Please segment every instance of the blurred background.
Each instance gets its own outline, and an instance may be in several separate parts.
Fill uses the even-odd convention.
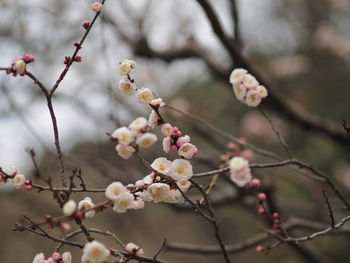
[[[182,0],[107,0],[103,13],[96,23],[79,53],[83,59],[81,63],[73,65],[54,96],[54,103],[67,172],[79,167],[89,187],[103,188],[116,179],[128,184],[147,174],[136,158],[125,161],[118,156],[106,133],[129,123],[137,116],[149,116],[149,109],[137,103],[135,97],[124,97],[118,90],[119,74],[116,67],[123,58],[134,58],[138,64],[134,75],[137,85],[150,88],[172,106],[199,116],[229,133],[286,157],[267,121],[257,109],[249,108],[238,101],[220,72],[232,72],[233,63],[213,31],[202,9],[196,1]],[[239,20],[239,41],[244,54],[259,72],[270,81],[284,100],[328,121],[340,130],[342,120],[350,121],[349,97],[350,63],[350,6],[347,0],[236,0]],[[92,20],[91,1],[22,0],[18,1],[0,0],[0,67],[10,66],[14,58],[26,52],[36,56],[36,61],[27,67],[50,88],[64,67],[64,56],[73,54],[74,44],[83,35],[82,20]],[[29,178],[33,173],[33,164],[25,148],[35,149],[42,173],[57,179],[58,170],[51,123],[44,96],[29,78],[11,76],[1,73],[0,78],[0,166],[5,169],[14,165]],[[133,242],[143,247],[146,255],[152,256],[160,247],[165,237],[168,241],[208,245],[216,243],[210,226],[184,205],[171,206],[147,203],[145,209],[116,214],[109,210],[86,222],[88,226],[113,231],[125,242]],[[0,206],[2,210],[0,221],[0,258],[3,263],[31,262],[35,254],[41,252],[49,255],[56,245],[51,241],[26,233],[10,232],[22,214],[39,221],[48,213],[58,217],[62,212],[46,191],[40,194],[5,188],[0,191]],[[300,217],[328,224],[328,211],[321,193],[322,188],[328,193],[338,219],[345,214],[340,203],[325,186],[302,176],[290,169],[279,168],[254,171],[254,175],[260,178],[285,220],[292,217]],[[350,189],[350,165],[349,146],[318,132],[306,130],[298,123],[289,121],[282,113],[272,109],[269,113],[289,145],[294,156],[319,168],[336,179],[347,197]],[[223,220],[220,226],[226,243],[233,244],[255,235],[267,227],[264,219],[255,214],[256,204],[249,194],[238,203],[234,197],[239,191],[224,180],[220,180],[211,197],[218,203],[217,214]],[[230,256],[234,262],[349,262],[349,235],[332,235],[304,244],[305,252],[285,244],[265,256],[255,252],[254,248]],[[219,165],[220,155],[225,153],[228,139],[209,131],[207,127],[169,109],[163,109],[161,114],[190,136],[201,152],[193,163],[195,172],[209,171]],[[233,36],[236,29],[233,18],[232,0],[211,1],[227,33]],[[160,258],[172,262],[217,262],[222,260],[220,255],[194,255],[164,251]],[[148,161],[163,154],[159,135],[159,143],[143,153]],[[73,262],[80,262],[81,251],[71,248],[65,248],[73,252]],[[90,194],[95,203],[104,200],[104,194]],[[109,238],[98,236],[108,246],[115,246]],[[270,161],[256,155],[253,163]],[[75,194],[74,199],[78,201],[87,195]],[[295,236],[310,233],[305,231],[294,231]],[[309,258],[315,254],[318,261]],[[56,235],[65,235],[57,230]]]

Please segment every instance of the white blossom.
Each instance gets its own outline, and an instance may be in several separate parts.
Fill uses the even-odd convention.
[[[263,98],[267,97],[268,93],[266,88],[264,86],[260,85],[256,88],[258,89],[256,90],[261,97]]]
[[[159,117],[157,113],[153,110],[152,110],[150,114],[148,122],[148,126],[152,127],[150,128],[155,128],[158,124]]]
[[[75,201],[74,200],[70,200],[68,201],[64,204],[64,205],[62,209],[63,209],[63,213],[68,216],[69,216],[76,212],[77,208],[77,205]]]
[[[145,129],[147,127],[148,121],[146,118],[142,117],[139,117],[137,118],[133,121],[130,123],[129,127],[131,130],[138,131]]]
[[[158,107],[163,107],[165,104],[161,98],[157,98],[159,99],[154,99],[149,103],[153,106]]]
[[[154,202],[161,202],[165,200],[169,197],[170,192],[170,188],[169,185],[162,183],[154,183],[147,187],[147,190],[151,197]]]
[[[122,93],[123,94],[128,96],[132,95],[135,91],[136,89],[136,85],[130,81],[128,77],[127,76],[123,76],[121,80],[119,82],[119,88]]]
[[[252,180],[252,176],[250,170],[248,161],[241,157],[233,157],[230,161],[229,165],[230,167],[230,179],[240,187],[244,186]]]
[[[178,153],[181,156],[187,159],[191,159],[194,155],[198,153],[198,150],[196,146],[190,143],[185,143],[179,148]]]
[[[134,209],[141,209],[143,208],[145,204],[144,205],[144,200],[142,198],[138,197],[132,202],[131,208]]]
[[[13,183],[16,188],[20,188],[23,184],[24,186],[25,180],[25,176],[22,174],[16,174],[13,179]]]
[[[113,182],[106,188],[105,195],[108,199],[115,201],[119,200],[123,195],[125,192],[129,192],[128,191],[124,185],[120,182]]]
[[[32,263],[41,263],[44,259],[45,261],[45,257],[43,253],[38,253],[40,254],[36,254],[34,258]]]
[[[105,247],[105,245],[95,240],[93,241],[85,244],[84,249],[83,247],[82,262],[85,263],[101,263],[105,261],[107,261],[106,260],[110,254],[110,250]]]
[[[93,203],[91,198],[89,197],[85,197],[84,199],[79,202],[78,206],[78,210],[81,211],[90,209],[95,207],[94,203]],[[93,209],[85,213],[85,217],[87,218],[91,218],[94,217],[95,213],[95,212]]]
[[[171,124],[167,123],[166,123],[162,125],[161,130],[162,134],[165,136],[171,136],[173,133],[173,128]]]
[[[243,85],[248,88],[256,88],[259,84],[255,77],[254,76],[250,74],[246,74],[243,81]]]
[[[119,144],[128,145],[134,140],[134,136],[132,132],[129,128],[125,127],[121,127],[121,128],[116,129],[112,134],[111,136],[116,139],[118,139]]]
[[[118,144],[116,147],[116,151],[118,152],[119,156],[120,156],[125,159],[129,159],[135,151],[134,147],[130,146],[127,146],[122,144]]]
[[[167,175],[169,175],[170,172],[172,167],[172,162],[163,157],[161,157],[156,159],[152,162],[151,167],[160,173]]]
[[[181,181],[187,180],[191,178],[193,174],[192,166],[188,160],[181,159],[177,159],[173,161],[172,164],[170,175],[174,180]]]
[[[241,101],[243,101],[244,98],[247,92],[247,88],[242,84],[236,84],[233,86],[233,90],[235,94],[237,99]]]
[[[230,75],[230,80],[229,78],[230,83],[234,85],[235,84],[241,83],[244,79],[248,71],[244,69],[240,68],[233,70],[231,74]]]
[[[118,200],[114,202],[113,210],[119,213],[124,213],[125,211],[133,206],[134,196],[129,192],[124,192]]]
[[[180,191],[186,192],[187,192],[187,191],[190,187],[191,186],[191,182],[187,180],[185,181],[180,181],[176,182],[177,186],[182,190]]]
[[[123,59],[119,66],[119,71],[121,75],[126,75],[130,73],[131,71],[132,70],[136,68],[136,62],[133,60],[124,59],[124,61]]]
[[[72,256],[70,252],[64,252],[61,257],[62,261],[62,263],[72,263]]]
[[[129,254],[138,256],[142,256],[144,253],[142,249],[138,246],[136,244],[129,242],[131,243],[126,244],[125,249]]]
[[[136,141],[137,145],[142,148],[147,148],[155,144],[157,140],[157,136],[154,134],[147,132],[149,133],[145,133],[138,137]]]
[[[253,107],[255,107],[259,105],[262,99],[262,98],[259,93],[255,90],[249,90],[246,96],[245,102],[248,106]]]
[[[163,140],[163,144],[162,142],[164,152],[168,153],[169,152],[170,152],[171,147],[170,149],[172,143],[172,139],[169,137],[165,137]]]
[[[139,103],[145,104],[149,104],[153,99],[153,94],[151,90],[147,88],[141,88],[137,90],[136,94],[137,100],[138,98]]]

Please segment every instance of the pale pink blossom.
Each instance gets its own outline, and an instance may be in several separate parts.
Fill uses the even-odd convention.
[[[177,159],[172,162],[172,163],[170,175],[171,178],[178,181],[185,181],[191,178],[193,174],[192,166],[189,161],[182,159]]]
[[[259,84],[255,77],[254,76],[250,74],[246,74],[243,81],[243,85],[248,88],[252,88],[252,89],[256,88]]]
[[[102,11],[102,7],[103,7],[102,3],[98,2],[93,2],[95,3],[92,3],[90,7],[91,7],[91,9],[95,12],[100,12]]]
[[[125,159],[129,159],[135,151],[134,147],[130,146],[127,146],[122,144],[119,144],[116,146],[116,150],[121,157]]]
[[[191,142],[190,141],[190,136],[186,135],[178,138],[176,143],[178,147],[181,147],[183,144]]]
[[[68,201],[64,204],[64,205],[62,209],[63,209],[63,213],[68,216],[69,216],[76,212],[77,208],[77,205],[75,201],[74,200],[70,200]]]
[[[93,241],[85,244],[84,249],[83,247],[82,262],[85,263],[101,263],[107,260],[107,259],[110,254],[110,250],[105,247],[105,245],[95,240]]]
[[[23,184],[24,186],[25,180],[25,176],[22,174],[16,174],[13,179],[13,184],[18,190]]]
[[[112,134],[111,136],[116,139],[118,139],[119,144],[128,145],[134,140],[134,136],[132,132],[129,128],[125,127],[121,127],[121,128],[116,129]]]
[[[266,88],[264,86],[260,85],[256,88],[258,89],[256,90],[261,97],[262,98],[263,98],[267,97],[268,93]]]
[[[247,88],[242,84],[237,84],[233,86],[233,90],[237,99],[241,101],[243,101],[244,98],[247,92]]]
[[[249,183],[252,179],[251,171],[250,170],[248,161],[241,157],[233,157],[230,161],[229,166],[230,164],[230,179],[240,187],[242,187]]]
[[[170,173],[172,165],[172,162],[163,157],[161,157],[156,159],[152,162],[151,167],[157,171],[162,174],[168,175]]]
[[[124,192],[117,201],[115,201],[113,208],[113,210],[119,213],[124,213],[127,209],[132,208],[134,199],[133,193],[132,195],[130,192]]]
[[[169,137],[165,137],[163,140],[163,148],[164,152],[168,153],[171,149],[172,139]]]
[[[153,106],[159,108],[159,107],[163,107],[165,104],[161,98],[157,98],[159,99],[154,99],[149,103]]]
[[[143,148],[147,148],[150,147],[155,144],[157,140],[157,136],[154,134],[148,132],[143,134],[137,138],[136,143],[139,147]]]
[[[162,134],[165,136],[171,136],[173,133],[173,128],[171,124],[167,123],[166,123],[162,125],[161,130]]]
[[[167,199],[170,193],[170,189],[169,185],[162,183],[154,183],[147,187],[147,191],[150,195],[151,196],[153,201],[156,202],[161,202]]]
[[[234,69],[230,75],[229,82],[230,80],[230,83],[234,85],[234,84],[241,83],[244,79],[247,73],[247,70],[240,68],[236,69]]]
[[[191,182],[187,180],[183,181],[180,181],[176,182],[177,186],[181,189],[181,191],[185,192],[189,191],[188,190],[191,186]]]
[[[72,256],[70,252],[64,252],[62,255],[62,263],[72,263]]]
[[[40,263],[40,261],[45,260],[45,257],[43,253],[38,253],[40,254],[36,254],[34,258],[32,263]]]
[[[125,249],[129,254],[138,256],[142,256],[144,253],[142,249],[138,246],[136,244],[129,242],[131,243],[126,244]]]
[[[139,103],[145,104],[149,104],[153,99],[153,94],[151,90],[147,88],[141,88],[137,90],[136,95],[137,98]]]
[[[125,186],[120,182],[113,182],[106,188],[105,195],[108,199],[115,201],[119,200],[124,194],[124,193],[128,192]]]
[[[159,117],[157,113],[153,110],[152,110],[149,116],[148,125],[149,127],[154,128],[158,125]]]
[[[198,153],[198,150],[196,146],[190,143],[185,143],[179,148],[178,153],[181,156],[187,159],[191,159],[194,155]]]
[[[262,98],[259,93],[255,90],[249,90],[246,96],[245,102],[248,106],[253,107],[255,107],[259,105],[262,99]]]

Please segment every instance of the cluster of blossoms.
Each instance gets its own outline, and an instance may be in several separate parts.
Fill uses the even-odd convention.
[[[74,200],[70,200],[65,203],[62,209],[64,214],[69,216],[75,214],[73,213],[79,212],[83,213],[84,217],[86,218],[90,218],[94,217],[95,213],[94,209],[95,205],[90,197],[86,197],[78,203],[78,206]]]
[[[42,253],[37,254],[34,258],[32,263],[71,263],[72,261],[72,257],[70,252],[66,252],[61,254],[57,252],[54,252],[49,258],[45,259],[45,255]]]
[[[182,197],[181,192],[177,189],[181,189],[182,192],[186,192],[192,184],[188,180],[192,177],[193,173],[192,167],[189,161],[182,159],[177,159],[172,162],[162,157],[154,160],[151,166],[156,172],[153,172],[142,179],[135,182],[136,183],[125,186],[120,182],[113,182],[107,187],[105,193],[106,197],[114,202],[113,210],[119,213],[123,213],[128,209],[140,209],[144,207],[144,201],[164,202],[171,203],[178,202]]]
[[[167,153],[170,151],[178,151],[179,156],[180,156],[187,159],[191,159],[194,155],[198,153],[198,150],[196,146],[190,143],[190,138],[188,135],[182,136],[182,134],[180,130],[176,127],[173,127],[170,123],[166,123],[162,125],[161,129],[162,135],[166,136],[163,141],[163,150]]]
[[[249,74],[247,70],[239,68],[232,71],[229,81],[233,86],[233,90],[237,98],[237,99],[251,107],[255,107],[259,105],[263,98],[264,98],[268,95],[267,90],[264,86],[258,84],[259,83],[253,75]]]
[[[125,159],[129,159],[135,151],[135,146],[142,148],[146,148],[150,147],[155,144],[157,140],[157,136],[153,133],[147,132],[148,128],[148,122],[146,118],[142,117],[138,117],[138,118],[131,122],[128,127],[122,127],[115,130],[110,136],[118,141],[116,148],[116,150],[121,157]]]
[[[21,56],[16,57],[13,61],[10,68],[7,68],[6,73],[9,74],[13,74],[13,76],[17,76],[18,73],[20,76],[24,76],[26,73],[26,65],[34,61],[35,59],[35,57],[27,53],[26,53]]]
[[[148,88],[138,88],[135,84],[133,79],[131,79],[130,74],[136,67],[136,62],[133,60],[123,59],[119,66],[119,71],[122,76],[122,78],[119,83],[119,88],[121,92],[125,95],[129,96],[135,93],[135,95],[139,103],[143,104],[147,104],[153,109],[149,117],[148,124],[149,128],[153,128],[162,123],[162,121],[158,113],[159,108],[165,105],[161,98],[155,99],[152,91]]]
[[[19,173],[15,167],[12,167],[6,171],[0,170],[0,187],[4,186],[5,185],[12,185],[16,187],[17,189],[21,188],[25,183],[26,185],[26,180],[24,175]],[[32,189],[27,189],[30,190]]]

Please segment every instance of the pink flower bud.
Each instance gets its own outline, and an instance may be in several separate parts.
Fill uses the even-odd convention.
[[[60,260],[61,258],[61,257],[60,253],[56,252],[54,252],[51,257],[56,261]]]
[[[83,28],[88,29],[90,25],[90,22],[88,21],[83,21],[82,24]]]
[[[278,219],[280,216],[278,212],[274,212],[273,214],[273,218]]]
[[[259,187],[260,187],[261,183],[261,181],[259,179],[255,178],[251,181],[251,188],[256,189]]]
[[[264,193],[259,193],[258,196],[257,196],[260,201],[262,201],[266,200],[266,194]]]
[[[261,207],[257,210],[258,214],[265,214],[265,209]]]
[[[256,252],[260,253],[264,251],[266,249],[262,246],[257,246],[256,248]]]
[[[74,58],[74,61],[79,62],[83,61],[82,60],[82,57],[80,55],[76,55]]]
[[[190,142],[190,138],[187,134],[186,136],[183,136],[179,138],[178,139],[176,143],[177,143],[177,146],[181,147],[183,144],[188,143]]]
[[[25,188],[26,191],[31,191],[33,188],[33,186],[31,185],[26,185]]]
[[[179,148],[175,145],[172,145],[170,148],[171,151],[177,151],[178,149]]]
[[[25,53],[22,57],[23,60],[27,63],[29,63],[35,61],[35,57],[27,53]]]

